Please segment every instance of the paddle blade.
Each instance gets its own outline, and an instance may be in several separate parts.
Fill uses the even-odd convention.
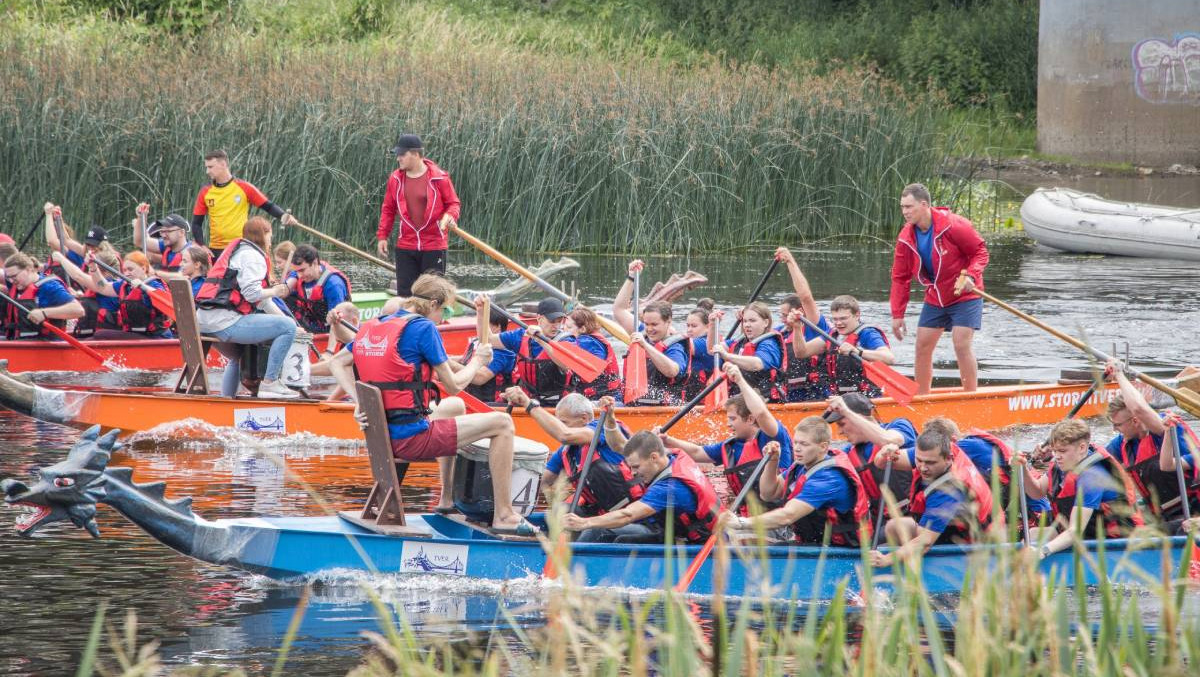
[[[723,380],[705,397],[704,404],[705,412],[710,413],[724,409],[729,396],[727,381]]]
[[[177,320],[172,298],[169,291],[147,287],[143,287],[147,293],[154,307],[173,321]]]
[[[493,410],[488,405],[469,393],[465,390],[461,390],[455,395],[450,394],[441,383],[437,383],[438,389],[443,397],[455,396],[459,398],[464,402],[467,413],[491,413]]]
[[[901,404],[909,404],[917,393],[918,387],[916,383],[891,367],[881,362],[863,360],[862,364],[867,378],[883,389],[886,395],[891,397]]]
[[[579,376],[582,381],[587,382],[595,381],[604,371],[606,366],[605,360],[590,353],[576,344],[563,342],[556,342],[551,345],[550,349],[558,358],[562,365]]]
[[[625,382],[623,401],[628,404],[646,395],[648,389],[646,357],[644,347],[640,344],[634,344],[629,349],[626,359]]]

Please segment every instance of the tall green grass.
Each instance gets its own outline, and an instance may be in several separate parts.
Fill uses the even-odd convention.
[[[820,76],[709,64],[678,68],[635,60],[618,64],[584,57],[556,58],[500,47],[458,51],[449,32],[444,46],[407,52],[381,41],[291,48],[266,36],[214,32],[195,42],[168,41],[144,31],[123,35],[123,26],[93,22],[73,31],[17,22],[0,32],[0,156],[1,230],[23,230],[44,200],[63,203],[68,221],[101,223],[123,236],[136,202],[150,199],[154,213],[187,212],[204,179],[201,154],[212,147],[229,149],[236,174],[254,183],[303,221],[361,246],[373,240],[384,184],[395,163],[388,150],[398,132],[422,133],[431,157],[451,173],[464,203],[462,226],[495,245],[510,250],[713,251],[842,235],[888,235],[899,222],[895,202],[904,183],[931,178],[943,160],[937,124],[943,105],[927,97],[914,101],[868,72],[846,71]],[[442,26],[434,16],[410,29],[435,45]]]

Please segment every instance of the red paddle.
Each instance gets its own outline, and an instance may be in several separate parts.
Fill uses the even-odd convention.
[[[585,383],[597,379],[604,371],[606,366],[606,361],[590,353],[577,344],[558,341],[549,341],[539,336],[531,335],[552,357],[556,358],[560,365],[579,376]],[[524,330],[529,331],[529,325],[519,319],[500,306],[496,305],[492,307],[509,320]],[[474,303],[465,297],[458,296],[459,302],[470,306]]]
[[[168,291],[151,287],[143,282],[141,289],[150,299],[153,306],[173,321],[177,320],[172,298]],[[96,258],[92,260],[100,267],[111,274],[119,278],[128,284],[133,285],[133,281],[119,271]]]
[[[626,358],[623,401],[628,404],[646,395],[648,390],[646,356],[645,347],[640,343],[630,343]],[[640,316],[639,310],[640,300],[640,271],[636,271],[633,276],[633,287],[632,310],[635,323]]]
[[[721,362],[719,357],[714,357],[714,370],[709,382],[709,386],[704,402],[705,411],[709,413],[723,409],[728,399],[729,394],[727,382],[724,379],[721,368]]]
[[[485,403],[469,393],[464,389],[455,394],[450,394],[442,383],[435,382],[442,396],[450,396],[457,397],[464,402],[466,410],[470,413],[490,413],[494,410]],[[345,320],[339,320],[342,325],[349,330],[357,334],[360,329]]]
[[[102,355],[90,347],[84,344],[70,334],[49,322],[44,320],[40,326],[62,339],[77,349],[81,351],[93,359],[98,363],[106,370],[104,363],[105,359]],[[30,312],[30,310],[5,293],[0,290],[0,298],[6,301],[22,311],[27,317]]]

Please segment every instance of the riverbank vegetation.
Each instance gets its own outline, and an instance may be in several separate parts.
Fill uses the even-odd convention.
[[[984,95],[964,85],[994,57],[945,56],[945,69],[918,59],[968,43],[979,51],[978,17],[989,1],[623,2],[421,0],[17,0],[0,30],[0,231],[23,231],[45,200],[63,203],[69,222],[103,224],[121,238],[137,201],[150,200],[154,213],[186,212],[203,181],[200,156],[206,149],[226,147],[234,168],[305,222],[361,246],[370,244],[387,175],[394,166],[389,143],[403,130],[424,136],[431,157],[449,170],[465,203],[463,227],[505,250],[725,251],[752,245],[891,234],[899,188],[916,179],[935,184],[940,201],[956,204],[960,182],[939,182],[939,170],[978,136],[952,120],[1018,114],[1029,104],[1014,81]],[[870,42],[865,27],[900,32]],[[1026,17],[1001,13],[991,31]]]

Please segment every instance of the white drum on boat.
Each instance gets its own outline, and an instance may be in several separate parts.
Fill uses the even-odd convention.
[[[289,387],[302,389],[310,387],[311,382],[311,366],[308,358],[313,344],[311,335],[305,335],[296,337],[286,356],[280,377],[284,384]]]
[[[469,519],[482,522],[491,522],[494,509],[494,499],[488,457],[490,440],[484,439],[459,449],[455,463],[453,489],[455,507]],[[550,450],[545,444],[517,436],[514,440],[514,454],[511,485],[511,498],[514,510],[523,515],[530,515],[536,506],[540,493],[541,476]]]

